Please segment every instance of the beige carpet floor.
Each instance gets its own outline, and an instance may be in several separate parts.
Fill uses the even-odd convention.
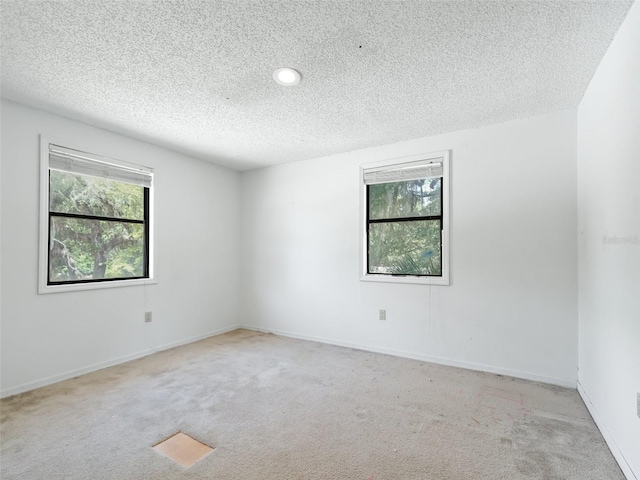
[[[576,391],[549,385],[244,330],[238,330],[2,400],[0,470],[2,480],[71,479],[93,480],[106,479],[338,479],[342,480],[425,479],[536,479],[623,480],[624,478]],[[180,431],[216,449],[187,470],[153,450],[152,446]]]

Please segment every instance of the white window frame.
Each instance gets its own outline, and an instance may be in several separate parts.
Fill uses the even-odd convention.
[[[450,181],[450,151],[441,151],[379,161],[360,165],[360,280],[376,282],[439,285],[450,285]],[[413,166],[431,163],[441,163],[443,168],[442,183],[442,248],[441,252],[442,276],[412,276],[372,274],[368,273],[367,256],[367,220],[366,211],[368,207],[367,200],[367,191],[364,177],[366,173],[394,169],[404,166]]]
[[[148,278],[115,280],[100,282],[48,285],[49,215],[49,173],[50,169],[49,158],[49,144],[83,152],[93,152],[98,149],[85,145],[80,145],[78,141],[71,141],[53,138],[40,134],[40,214],[39,237],[39,260],[38,293],[43,294],[134,286],[153,284],[157,283],[155,270],[154,237],[154,202],[153,169],[148,167],[111,158],[91,153],[86,153],[88,158],[121,168],[139,170],[151,175],[152,179],[149,189],[149,204],[148,208],[149,226],[149,257]]]

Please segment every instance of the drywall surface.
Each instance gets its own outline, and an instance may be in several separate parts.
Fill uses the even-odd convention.
[[[157,147],[10,102],[2,101],[2,293],[2,394],[7,395],[148,353],[153,349],[181,343],[229,329],[237,324],[239,174],[234,172]],[[155,168],[155,239],[157,284],[76,292],[41,295],[37,294],[39,205],[39,134],[85,145],[94,153]],[[153,311],[153,322],[144,324],[144,311]]]
[[[575,110],[548,115],[242,173],[242,291],[241,322],[246,327],[519,376],[575,387],[577,358],[577,307]],[[359,280],[359,165],[369,162],[441,150],[451,150],[451,286],[436,286],[364,282]],[[378,320],[378,309],[386,309],[387,321]]]
[[[586,92],[578,110],[578,187],[579,317],[579,388],[621,466],[629,478],[640,478],[640,419],[637,414],[637,395],[640,390],[640,192],[638,184],[640,173],[640,5],[636,2],[604,57]]]

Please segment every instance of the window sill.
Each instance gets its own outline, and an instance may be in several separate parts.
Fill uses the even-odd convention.
[[[109,281],[105,282],[69,284],[61,285],[40,285],[38,291],[39,294],[46,294],[79,291],[113,288],[150,285],[158,283],[156,279],[146,278],[144,279],[122,280]]]
[[[372,274],[363,274],[360,278],[361,281],[389,283],[417,284],[422,285],[450,285],[449,280],[447,276],[439,277],[423,277],[401,276],[378,275]]]

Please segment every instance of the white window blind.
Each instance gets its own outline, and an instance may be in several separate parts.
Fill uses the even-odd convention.
[[[63,147],[53,144],[49,144],[49,168],[55,170],[97,177],[150,188],[153,180],[153,171],[137,165],[118,163],[111,159],[88,153]]]
[[[364,183],[367,185],[385,183],[399,182],[415,180],[427,178],[443,177],[443,166],[442,162],[428,162],[430,163],[410,164],[406,164],[402,166],[395,166],[388,168],[373,169],[364,171]]]

